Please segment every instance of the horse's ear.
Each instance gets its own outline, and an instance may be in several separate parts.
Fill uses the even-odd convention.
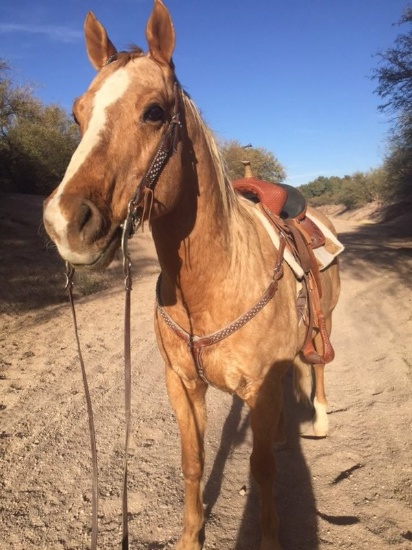
[[[93,13],[89,11],[85,19],[84,28],[85,37],[88,56],[91,63],[96,70],[100,70],[105,64],[109,58],[117,52],[116,49],[110,40],[104,27],[97,19]]]
[[[146,36],[149,47],[150,56],[156,61],[162,64],[170,64],[175,45],[175,34],[173,24],[169,12],[161,0],[155,0],[154,8],[147,24],[146,31]]]

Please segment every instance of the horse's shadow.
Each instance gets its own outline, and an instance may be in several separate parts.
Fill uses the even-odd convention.
[[[220,445],[215,457],[212,469],[205,486],[204,491],[205,514],[206,520],[211,514],[220,493],[223,479],[223,475],[226,463],[233,450],[244,441],[249,424],[249,414],[242,421],[242,414],[243,402],[234,395],[231,408],[222,429]]]
[[[287,550],[318,550],[318,520],[310,473],[301,448],[300,423],[308,420],[311,411],[304,410],[296,404],[291,387],[291,376],[287,375],[285,382],[285,403],[287,443],[275,451],[278,472],[276,487],[277,508],[280,521],[280,537],[283,547]],[[206,521],[211,514],[221,489],[225,464],[234,448],[244,440],[249,424],[249,415],[242,419],[243,402],[235,396],[230,410],[223,427],[220,445],[209,477],[205,486],[204,497],[206,512]],[[260,537],[259,516],[260,507],[258,486],[250,478],[246,502],[234,550],[253,550],[259,548]]]

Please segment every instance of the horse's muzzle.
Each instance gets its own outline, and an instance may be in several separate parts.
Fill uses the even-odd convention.
[[[121,228],[111,226],[108,217],[90,200],[75,194],[60,195],[56,193],[44,201],[44,212],[43,216],[45,228],[49,236],[55,243],[62,258],[74,266],[94,270],[106,268],[112,260],[121,240]]]

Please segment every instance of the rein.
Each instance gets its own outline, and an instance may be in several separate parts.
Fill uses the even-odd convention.
[[[73,278],[75,269],[66,261],[66,282],[65,287],[68,291],[76,342],[81,370],[87,409],[89,428],[90,443],[92,459],[92,522],[91,545],[91,550],[95,550],[97,547],[98,521],[98,476],[97,453],[95,430],[92,404],[90,394],[86,372],[81,349],[73,295]]]
[[[127,235],[123,232],[122,240],[123,262],[123,269],[125,276],[125,309],[124,332],[124,360],[125,382],[125,438],[123,476],[122,507],[122,550],[128,550],[129,546],[128,519],[127,473],[131,411],[131,344],[130,317],[132,284],[131,269],[131,261],[127,246]],[[93,410],[87,376],[81,349],[77,320],[73,295],[73,278],[75,270],[70,264],[66,262],[66,283],[65,287],[68,291],[76,342],[81,370],[87,410],[92,461],[92,517],[91,550],[97,550],[98,526],[98,473],[97,450]]]
[[[128,511],[128,461],[131,413],[131,325],[130,321],[132,280],[131,261],[128,245],[128,241],[134,234],[144,219],[149,198],[153,203],[153,189],[162,171],[170,157],[176,151],[180,136],[180,98],[178,85],[175,81],[174,90],[175,99],[172,116],[167,129],[163,135],[146,172],[140,181],[128,205],[126,218],[122,226],[121,246],[123,258],[123,266],[125,290],[124,347],[125,391],[125,442],[123,476],[122,507],[122,550],[129,550]],[[75,268],[66,262],[66,282],[65,287],[68,291],[75,336],[82,375],[88,417],[92,463],[92,515],[91,550],[97,550],[98,528],[98,475],[97,452],[93,410],[89,387],[81,349],[73,295],[73,280]],[[143,212],[140,217],[137,213],[143,202]]]

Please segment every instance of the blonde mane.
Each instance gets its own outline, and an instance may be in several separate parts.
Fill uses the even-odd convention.
[[[203,135],[210,153],[217,179],[218,185],[223,201],[225,212],[228,216],[231,214],[234,205],[236,201],[236,196],[230,181],[225,163],[212,132],[203,120],[198,109],[188,94],[182,90],[182,97],[186,112],[192,116],[196,125]]]
[[[181,96],[186,112],[191,114],[197,127],[203,135],[211,156],[217,179],[219,188],[223,201],[224,209],[226,214],[230,215],[236,200],[236,196],[230,181],[226,165],[221,153],[217,145],[213,133],[203,120],[196,105],[190,97],[178,83],[179,88],[181,92]],[[128,51],[117,52],[113,57],[120,62],[120,67],[125,65],[137,57],[141,57],[145,55],[141,49],[135,45],[131,45]],[[171,68],[174,70],[173,62],[171,62]]]

